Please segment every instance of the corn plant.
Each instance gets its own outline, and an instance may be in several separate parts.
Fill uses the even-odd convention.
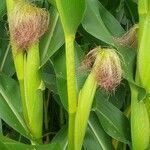
[[[150,88],[149,75],[150,71],[149,66],[149,10],[150,4],[149,0],[90,0],[0,0],[0,104],[0,150],[31,150],[35,149],[40,150],[117,150],[145,150],[150,148],[150,108],[149,96]]]

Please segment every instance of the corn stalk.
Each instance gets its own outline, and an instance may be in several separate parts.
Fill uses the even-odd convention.
[[[150,68],[148,64],[150,63],[150,37],[149,39],[150,31],[150,21],[149,23],[150,17],[150,4],[149,0],[140,0],[138,1],[139,13],[139,24],[138,43],[139,43],[138,47],[137,66],[135,81],[137,84],[144,88],[149,94],[150,90],[150,76],[149,78],[150,72]],[[135,86],[131,85],[131,126],[132,134],[133,150],[140,149],[147,149],[149,145],[150,135],[150,122],[149,124],[150,116],[150,100],[147,96],[144,100],[139,101],[138,98],[138,90]]]

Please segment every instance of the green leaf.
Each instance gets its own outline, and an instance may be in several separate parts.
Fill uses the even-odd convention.
[[[135,49],[132,49],[127,47],[123,47],[117,46],[117,49],[119,53],[120,57],[122,61],[123,74],[124,78],[128,80],[129,81],[133,82],[134,81],[133,76],[134,78],[134,67],[135,63],[136,53]]]
[[[0,21],[0,72],[2,72],[7,75],[12,76],[14,74],[15,70],[13,61],[12,56],[11,50],[8,38],[8,34],[6,28],[6,24],[4,20],[2,21]]]
[[[61,150],[61,148],[59,144],[57,143],[50,143],[52,144],[43,145],[39,145],[35,146],[35,149],[38,150]]]
[[[50,23],[49,28],[47,32],[44,36],[42,40],[40,42],[40,50],[41,62],[41,66],[43,66],[56,51],[64,44],[64,35],[61,23],[59,17],[59,16],[56,10],[52,7],[50,10]]]
[[[0,0],[0,21],[2,17],[6,12],[6,1],[4,0]]]
[[[58,94],[56,82],[56,78],[54,68],[52,62],[53,61],[48,61],[42,68],[41,70],[42,74],[42,81],[43,81],[46,88],[47,88],[52,92],[56,94]]]
[[[55,0],[48,0],[48,2],[55,6],[56,5]]]
[[[2,120],[0,118],[0,133],[1,135],[3,131],[2,126]]]
[[[97,94],[96,99],[97,99],[95,105],[93,109],[96,113],[106,133],[108,134],[115,139],[116,139],[120,141],[125,143],[130,144],[130,126],[129,121],[122,112],[110,103],[105,99],[104,99],[100,93]]]
[[[85,8],[85,0],[55,0],[56,2],[57,8],[59,12],[62,23],[64,30],[65,34],[68,35],[75,35],[77,29],[82,19]]]
[[[42,145],[31,145],[25,144],[18,142],[15,141],[5,137],[1,135],[0,136],[0,142],[1,140],[0,145],[1,147],[1,142],[7,149],[5,150],[21,150],[19,149],[24,150],[60,150],[60,147],[58,143],[53,143]],[[1,149],[4,150],[6,149]]]
[[[148,94],[146,90],[140,85],[134,81],[134,70],[135,65],[136,53],[135,49],[134,49],[127,47],[123,47],[117,46],[117,49],[119,54],[122,61],[123,75],[123,77],[127,80],[132,84],[136,86],[138,89],[138,100],[140,101],[144,99],[145,97],[146,99],[147,94]]]
[[[8,150],[4,143],[3,144],[0,140],[0,149],[3,150]]]
[[[22,134],[26,136],[27,136],[28,131],[29,132],[26,126],[22,116],[22,107],[20,102],[21,102],[20,98],[19,87],[17,83],[12,79],[9,77],[2,75],[0,75],[0,118],[1,118],[9,125],[17,131]]]
[[[122,35],[126,32],[125,31],[120,24],[120,22],[118,22],[118,21],[110,12],[105,9],[103,5],[99,2],[98,7],[99,5],[99,12],[104,24],[105,24],[106,27],[108,31],[109,31],[111,35],[116,37],[117,35],[117,37]],[[117,1],[119,0],[115,0]],[[111,4],[112,6],[112,3]]]
[[[66,126],[62,128],[53,139],[52,142],[56,143],[60,143],[59,144],[61,148],[61,150],[67,150],[68,141],[67,138],[67,127]]]
[[[130,100],[130,92],[128,82],[125,80],[123,80],[119,86],[118,85],[117,90],[116,88],[114,93],[113,91],[110,95],[110,93],[106,93],[109,98],[109,102],[110,102],[119,109],[122,109],[127,102],[128,105],[128,101],[126,100]]]
[[[63,47],[59,52],[54,58],[52,61],[54,65],[55,75],[56,73],[56,79],[57,89],[62,103],[66,110],[67,110],[67,104],[68,106],[67,99],[68,99],[67,94],[67,88],[66,73],[66,69],[65,65],[66,67],[65,63],[66,65],[65,56],[65,52]]]
[[[122,3],[125,1],[119,0],[114,0],[112,4],[112,1],[110,0],[100,0],[101,3],[105,6],[106,6],[109,11],[113,12],[117,10],[118,11],[119,4],[120,6],[122,1]]]
[[[89,118],[88,124],[88,128],[86,133],[84,143],[84,147],[86,150],[90,150],[94,148],[94,150],[110,150],[114,149],[112,147],[111,138],[106,134],[101,125],[97,117],[94,112],[92,112]]]
[[[98,0],[87,0],[87,7],[86,12],[84,18],[82,22],[83,28],[89,33],[98,39],[106,43],[114,46],[113,37],[114,36],[118,36],[124,33],[124,32],[123,28],[122,28],[117,20],[106,10]]]
[[[132,22],[134,25],[138,20],[138,8],[136,3],[130,0],[127,0],[124,2],[126,7],[125,6],[126,10],[125,8],[127,15],[127,16]]]

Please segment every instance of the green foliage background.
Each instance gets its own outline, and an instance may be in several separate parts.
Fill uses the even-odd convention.
[[[31,150],[29,149],[46,150],[50,149],[59,150],[65,150],[67,146],[67,98],[66,75],[65,60],[64,35],[58,12],[55,7],[55,1],[51,0],[38,0],[30,1],[41,7],[43,7],[48,9],[50,13],[50,23],[49,28],[45,35],[40,39],[40,52],[42,77],[45,84],[44,99],[44,111],[43,134],[43,140],[45,144],[41,145],[31,146],[29,140],[30,138],[29,133],[24,122],[22,112],[19,88],[12,57],[10,44],[9,43],[9,35],[5,0],[0,0],[0,149],[7,150]],[[81,64],[85,56],[89,51],[97,46],[116,48],[122,57],[124,73],[124,78],[120,86],[113,93],[106,93],[99,88],[96,94],[88,123],[88,126],[83,146],[84,150],[108,150],[115,149],[120,150],[131,149],[131,138],[129,117],[130,109],[130,89],[127,81],[133,82],[136,50],[129,46],[119,46],[114,42],[114,38],[122,36],[131,27],[138,22],[137,1],[133,0],[86,0],[86,8],[83,20],[81,22],[76,35],[76,47],[75,51],[76,71],[78,82],[78,89],[80,90],[87,76],[88,72],[84,72],[80,70]]]

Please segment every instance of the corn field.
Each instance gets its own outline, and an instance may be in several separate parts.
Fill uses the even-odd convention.
[[[0,150],[150,150],[150,0],[0,0]]]

